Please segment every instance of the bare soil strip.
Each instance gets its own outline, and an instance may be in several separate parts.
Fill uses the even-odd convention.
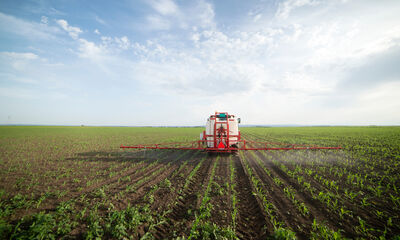
[[[243,165],[240,158],[237,156],[232,156],[234,159],[234,163],[237,174],[236,178],[238,203],[238,213],[237,220],[236,235],[241,239],[265,239],[267,235],[266,230],[266,226],[269,233],[273,233],[273,228],[272,224],[266,221],[266,217],[263,213],[265,212],[262,207],[253,194],[251,185],[249,177],[245,173]]]

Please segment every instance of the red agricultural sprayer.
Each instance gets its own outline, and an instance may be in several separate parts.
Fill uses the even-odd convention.
[[[240,122],[240,118],[237,118],[233,115],[231,115],[226,112],[216,112],[207,119],[206,128],[200,135],[200,140],[189,142],[177,142],[169,143],[151,144],[127,146],[121,145],[123,149],[129,148],[138,149],[170,149],[193,150],[204,150],[208,152],[223,152],[227,153],[236,152],[240,150],[295,150],[318,149],[341,149],[341,147],[323,147],[312,145],[304,145],[268,142],[250,141],[241,138],[241,135],[238,126]]]

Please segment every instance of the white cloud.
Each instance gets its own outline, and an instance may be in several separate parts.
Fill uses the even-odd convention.
[[[80,44],[79,47],[79,56],[83,58],[97,59],[101,57],[103,53],[104,52],[102,48],[96,45],[96,44],[85,39],[80,39],[78,40]]]
[[[82,30],[78,27],[76,27],[70,26],[66,20],[61,19],[56,21],[58,25],[60,25],[74,40],[78,39],[80,33],[82,33]]]
[[[161,93],[178,91],[182,95],[211,96],[223,88],[222,96],[227,96],[234,93],[245,95],[266,91],[270,94],[278,93],[291,99],[310,99],[333,91],[343,69],[332,71],[334,64],[352,59],[362,59],[374,52],[383,51],[391,46],[389,43],[398,36],[398,31],[388,28],[387,34],[381,34],[380,38],[375,38],[360,39],[360,34],[366,30],[355,22],[345,25],[346,17],[341,22],[335,19],[315,24],[314,19],[310,18],[307,22],[293,22],[289,13],[295,8],[308,5],[316,5],[316,1],[291,1],[279,8],[276,15],[279,19],[283,13],[287,21],[285,25],[277,27],[269,26],[257,31],[222,31],[214,28],[202,30],[202,26],[207,27],[216,26],[214,20],[215,14],[212,5],[204,1],[199,1],[198,6],[197,25],[192,25],[188,38],[192,41],[193,45],[188,45],[181,40],[176,44],[170,44],[159,39],[148,40],[145,44],[130,41],[127,36],[119,37],[101,37],[102,43],[97,43],[84,39],[78,39],[80,57],[90,59],[99,63],[105,61],[102,65],[106,66],[110,58],[119,59],[125,72],[130,72],[133,67],[137,79],[150,86]],[[154,29],[167,30],[172,27],[173,18],[166,16],[176,12],[159,7],[157,11],[161,15],[152,15],[146,16]],[[119,52],[133,50],[138,60],[131,61],[118,56]],[[82,31],[78,28],[74,29],[64,19],[60,24],[67,31],[76,33],[76,39]],[[185,15],[179,17],[185,20]],[[253,21],[255,16],[250,16]],[[107,71],[113,71],[109,67]],[[285,11],[281,9],[286,6]],[[327,70],[330,74],[326,75]]]
[[[280,4],[275,14],[262,7],[245,15],[241,26],[219,24],[218,10],[209,2],[201,0],[177,6],[173,1],[151,1],[153,12],[145,13],[144,20],[147,24],[142,28],[162,31],[153,33],[139,31],[132,34],[124,29],[118,35],[106,34],[107,27],[101,32],[95,28],[93,39],[85,38],[82,33],[88,29],[70,26],[66,20],[60,19],[56,24],[62,27],[51,28],[51,24],[56,25],[53,20],[46,24],[25,21],[3,14],[0,18],[20,27],[33,28],[25,31],[24,35],[61,38],[57,31],[62,29],[70,35],[69,41],[59,41],[63,49],[69,49],[79,57],[73,60],[76,64],[52,66],[38,55],[46,52],[32,49],[19,53],[9,51],[0,54],[3,59],[1,77],[22,84],[40,84],[42,72],[48,75],[52,68],[63,69],[71,79],[63,79],[68,84],[72,78],[99,84],[97,90],[106,94],[110,91],[124,92],[128,86],[140,92],[140,99],[157,96],[157,100],[150,100],[149,104],[171,105],[171,111],[185,110],[199,117],[214,110],[225,110],[246,115],[247,123],[305,123],[313,124],[330,123],[347,123],[354,113],[356,122],[374,118],[372,111],[378,112],[386,122],[400,121],[400,116],[393,110],[398,108],[398,71],[392,71],[396,64],[389,65],[399,59],[400,37],[399,18],[395,6],[371,15],[378,3],[368,2],[367,7],[361,1],[331,2],[305,0],[287,1]],[[379,71],[364,71],[379,62],[381,67]],[[49,79],[65,76],[54,71]],[[140,101],[130,96],[123,96],[124,100]],[[3,31],[10,28],[0,21]],[[385,108],[379,109],[379,105],[383,105],[389,101]],[[380,74],[388,69],[392,74]],[[392,57],[386,56],[391,52],[395,52]],[[123,83],[119,89],[116,83]],[[23,96],[22,92],[13,94]],[[177,104],[183,102],[188,106]]]
[[[227,109],[241,109],[251,116],[259,116],[256,111],[247,110],[246,105],[252,105],[251,109],[266,108],[278,116],[261,116],[261,119],[270,119],[269,123],[278,123],[283,118],[288,119],[286,123],[290,123],[294,118],[300,123],[320,124],[322,120],[329,123],[335,116],[348,117],[343,110],[332,110],[339,105],[337,84],[356,66],[362,65],[367,59],[378,53],[382,53],[394,46],[398,45],[399,34],[395,21],[389,22],[384,17],[375,23],[379,27],[375,28],[364,18],[368,16],[355,17],[354,13],[345,11],[337,17],[332,17],[325,14],[321,21],[321,12],[329,12],[330,7],[347,8],[340,3],[328,5],[314,1],[291,1],[284,12],[282,8],[277,11],[276,20],[285,17],[285,22],[267,25],[261,18],[253,25],[254,15],[249,16],[252,27],[243,26],[237,31],[227,31],[215,29],[201,29],[199,24],[190,31],[188,38],[194,46],[183,45],[180,41],[177,45],[162,44],[161,52],[152,44],[133,44],[134,51],[141,59],[134,69],[137,77],[159,94],[169,95],[178,93],[182,96],[190,96],[196,99],[201,99],[208,104],[219,102],[215,107]],[[334,112],[325,119],[314,115],[319,110],[321,99],[327,99],[334,104],[322,106]],[[312,6],[312,9],[301,9],[305,12],[298,12],[296,18],[292,18],[290,13],[303,6]],[[348,105],[345,109],[350,109],[355,106]],[[315,116],[314,120],[310,121],[310,116]],[[209,19],[215,18],[211,13]],[[301,18],[302,14],[308,17]],[[341,123],[347,124],[344,119]]]
[[[371,26],[359,23],[348,23],[346,26],[346,20],[341,21],[337,21],[325,22],[315,26],[301,27],[301,34],[296,37],[301,39],[295,42],[296,48],[299,48],[299,44],[304,48],[308,49],[305,60],[302,65],[315,68],[320,67],[338,66],[340,65],[345,68],[354,67],[362,63],[372,55],[384,52],[391,48],[399,45],[400,33],[400,28],[383,22],[380,30],[370,31]]]
[[[209,3],[204,1],[199,1],[197,6],[195,8],[198,13],[197,18],[198,16],[199,22],[198,26],[205,28],[214,27],[215,27],[214,19],[215,15],[214,9],[212,5],[212,4]],[[196,14],[195,14],[191,16],[195,18],[193,19],[196,19]]]
[[[38,55],[29,52],[25,53],[9,52],[0,52],[0,56],[3,56],[14,59],[31,60],[38,59]]]
[[[65,90],[65,82],[61,81],[63,74],[57,70],[64,68],[64,65],[60,65],[56,63],[49,63],[48,60],[34,53],[28,52],[0,52],[0,76],[2,80],[2,83],[0,87],[0,95],[7,98],[32,99],[38,99],[49,96],[47,92],[52,92],[61,89]]]
[[[120,38],[115,38],[116,43],[117,43],[119,48],[125,50],[127,50],[131,45],[130,41],[129,41],[128,37],[124,36]]]
[[[20,19],[10,15],[5,14],[0,12],[0,30],[10,33],[23,36],[29,39],[55,39],[57,34],[60,32],[58,28],[50,26],[46,24],[33,22]]]
[[[37,60],[40,60],[39,56],[33,53],[29,52],[24,53],[10,52],[0,52],[0,61],[3,65],[8,67],[12,69],[1,69],[0,67],[0,72],[3,73],[13,71],[26,71],[32,63],[33,62]]]
[[[89,59],[97,64],[102,65],[107,72],[111,73],[113,71],[106,66],[110,60],[114,60],[120,64],[122,66],[126,64],[124,64],[127,60],[119,57],[119,53],[132,49],[132,45],[128,37],[125,36],[121,37],[117,37],[101,36],[101,43],[96,43],[83,38],[78,38],[77,41],[78,45],[77,54],[80,57],[84,59]]]
[[[196,28],[210,29],[214,29],[216,25],[215,22],[215,14],[213,5],[203,0],[192,2],[180,8],[172,1],[149,1],[148,3],[152,6],[155,11],[154,13],[151,13],[146,16],[146,27],[143,29],[150,30],[164,30],[179,29],[184,30]]]
[[[170,24],[169,20],[158,15],[151,15],[147,16],[147,25],[148,29],[155,30],[169,30],[170,28]]]
[[[127,36],[119,37],[115,37],[103,36],[101,37],[102,43],[98,46],[110,52],[117,53],[123,50],[127,50],[131,48],[133,46],[132,45],[128,37]]]
[[[210,96],[217,94],[224,96],[233,93],[245,94],[254,91],[261,86],[261,82],[266,81],[268,77],[268,72],[267,67],[259,62],[259,58],[267,53],[264,51],[272,43],[271,32],[261,33],[257,32],[244,34],[238,33],[231,36],[219,31],[203,31],[191,36],[197,48],[187,49],[184,51],[159,44],[150,41],[144,46],[140,44],[133,44],[135,51],[141,58],[140,62],[134,68],[138,78],[142,80],[144,84],[149,84],[152,86],[161,86],[155,90],[172,92],[177,91],[182,95]]]
[[[0,29],[3,31],[8,31],[18,35],[22,35],[27,38],[44,39],[52,40],[57,39],[60,32],[59,28],[53,26],[49,26],[48,18],[42,15],[40,23],[26,21],[6,14],[0,13]],[[69,25],[67,21],[63,19],[60,19],[55,22],[65,31],[66,31],[73,40],[77,40],[78,46],[78,55],[83,58],[88,58],[95,59],[105,55],[106,52],[117,52],[120,50],[127,50],[131,44],[128,38],[124,36],[120,38],[116,37],[112,39],[113,44],[109,46],[95,43],[78,37],[83,32],[80,28]],[[13,67],[20,69],[26,66],[28,60],[38,60],[45,61],[45,59],[41,59],[34,53],[1,52],[0,56],[15,60],[13,63]],[[100,33],[97,28],[94,32],[99,35]],[[40,49],[29,47],[40,52]],[[56,63],[52,65],[60,65],[60,63]],[[52,64],[46,63],[49,67]]]
[[[279,4],[279,8],[276,14],[277,17],[284,19],[288,18],[291,12],[297,8],[299,8],[305,6],[313,6],[319,4],[319,1],[315,0],[287,0],[282,3]]]
[[[178,13],[179,11],[178,7],[173,0],[150,0],[146,2],[160,14],[163,15],[173,15]]]

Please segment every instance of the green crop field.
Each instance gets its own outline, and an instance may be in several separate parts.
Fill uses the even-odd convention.
[[[191,150],[120,150],[119,145],[193,141],[198,139],[204,128],[141,128],[119,127],[19,127],[2,126],[0,130],[0,237],[6,239],[173,239],[178,237],[188,239],[357,239],[392,239],[400,236],[400,127],[299,127],[277,128],[241,128],[242,137],[248,140],[297,144],[315,144],[321,146],[342,146],[342,150],[251,151],[228,155],[208,155],[204,152]]]

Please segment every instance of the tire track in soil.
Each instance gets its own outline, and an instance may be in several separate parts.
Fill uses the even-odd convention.
[[[264,169],[255,161],[254,157],[249,154],[245,154],[246,158],[255,175],[260,179],[263,184],[264,188],[268,194],[267,197],[268,201],[273,204],[276,208],[276,212],[278,219],[284,223],[288,227],[294,231],[299,239],[309,239],[309,234],[311,230],[312,219],[311,221],[307,219],[298,211],[296,206],[290,201],[284,193],[282,189],[276,185],[272,178],[268,176]]]
[[[296,196],[300,201],[304,202],[309,210],[311,218],[315,218],[318,222],[322,222],[337,232],[340,229],[344,230],[345,236],[348,237],[356,237],[356,236],[352,228],[348,227],[353,225],[351,224],[342,224],[343,220],[340,219],[337,215],[327,210],[327,206],[323,204],[319,201],[317,199],[313,199],[311,195],[304,191],[302,186],[301,186],[291,178],[271,161],[264,156],[263,155],[259,155],[265,165],[271,172],[275,176],[279,177],[280,179],[285,185],[290,186],[297,192]]]
[[[233,157],[236,173],[235,180],[237,188],[237,195],[238,201],[237,205],[238,211],[237,218],[236,235],[241,239],[266,239],[266,226],[268,231],[272,232],[273,227],[271,223],[266,221],[266,217],[262,206],[257,200],[253,194],[251,185],[250,180],[247,174],[245,173],[243,165],[239,156],[231,156]]]
[[[189,184],[188,188],[178,195],[176,199],[176,204],[172,207],[172,211],[166,216],[167,222],[164,224],[156,227],[156,231],[154,235],[156,239],[171,239],[177,236],[186,236],[190,231],[191,224],[194,219],[194,215],[188,213],[189,209],[193,211],[199,207],[197,202],[199,197],[201,197],[200,193],[204,192],[210,177],[212,166],[216,160],[215,156],[213,158],[208,157],[199,168],[197,173],[194,177],[193,181]]]
[[[229,188],[226,188],[226,183],[229,183],[229,156],[224,156],[219,159],[214,178],[214,182],[218,184],[217,186],[216,184],[212,187],[211,196],[211,201],[214,207],[212,213],[211,211],[211,216],[210,221],[215,223],[221,227],[227,227],[232,223],[231,214],[231,196],[229,193]],[[223,191],[217,191],[221,189],[216,189],[218,185]]]

